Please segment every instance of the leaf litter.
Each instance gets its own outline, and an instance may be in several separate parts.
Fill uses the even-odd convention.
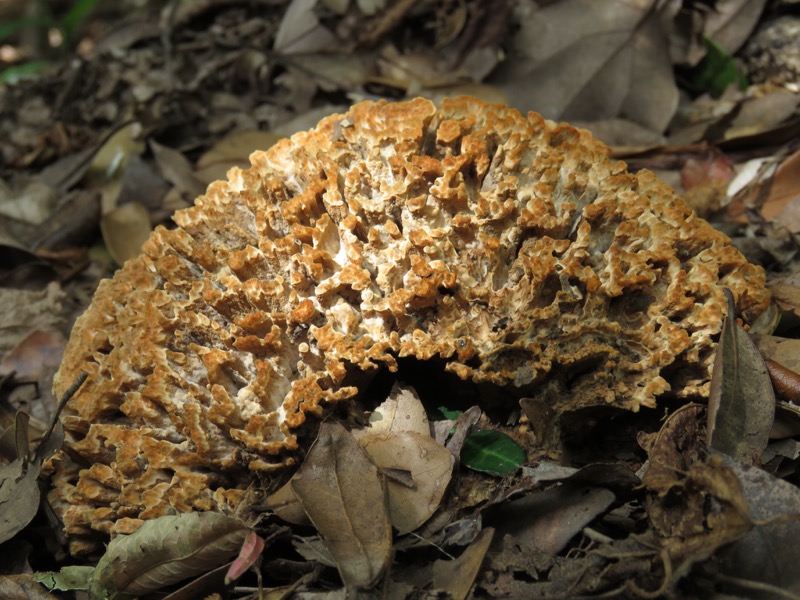
[[[399,598],[431,594],[484,597],[706,597],[721,590],[733,597],[797,597],[799,585],[794,574],[799,421],[798,278],[797,88],[782,71],[764,70],[760,55],[779,65],[775,44],[757,46],[775,15],[765,1],[718,0],[710,10],[702,3],[635,1],[490,2],[483,0],[384,3],[324,0],[242,3],[213,0],[146,9],[110,27],[87,28],[74,60],[55,63],[39,78],[0,87],[0,263],[2,319],[0,409],[0,524],[22,567],[0,577],[0,591],[9,597],[51,597],[26,572],[61,593],[94,585],[94,597],[120,592],[113,557],[124,554],[140,591],[162,589],[176,598],[200,597],[210,589],[239,598],[264,594],[333,598],[365,588]],[[303,457],[297,481],[274,481],[254,492],[250,515],[223,516],[226,524],[193,524],[185,549],[175,552],[177,538],[159,533],[117,538],[100,563],[67,566],[41,542],[48,508],[39,511],[39,476],[60,434],[57,429],[40,443],[57,403],[47,396],[53,371],[42,367],[101,278],[132,253],[151,227],[166,220],[230,167],[246,164],[249,153],[365,97],[445,96],[466,93],[579,122],[610,142],[633,169],[652,168],[686,194],[697,210],[727,231],[749,257],[768,268],[778,308],[758,332],[765,368],[732,316],[726,319],[710,407],[665,405],[662,412],[628,416],[578,415],[571,423],[547,413],[547,397],[532,398],[510,413],[408,385],[371,400],[365,423],[351,413],[321,427],[319,447]],[[237,581],[226,586],[224,578],[246,538],[265,540],[234,562]],[[449,411],[444,421],[433,415],[442,404]],[[147,560],[166,556],[162,571]],[[688,83],[699,68],[707,78]]]

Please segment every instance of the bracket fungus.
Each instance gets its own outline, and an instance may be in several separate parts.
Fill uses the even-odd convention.
[[[633,410],[654,406],[660,394],[689,398],[707,396],[714,350],[726,307],[723,287],[731,289],[742,321],[751,322],[770,305],[763,269],[749,264],[724,235],[713,229],[649,171],[632,174],[585,131],[467,97],[434,104],[422,98],[403,103],[365,102],[252,156],[250,169],[231,169],[227,181],[213,183],[192,207],[175,214],[176,229],[156,228],[139,256],[100,284],[90,308],[76,323],[53,389],[60,396],[83,370],[89,378],[63,411],[66,445],[56,460],[51,502],[64,521],[74,552],[86,550],[99,533],[128,533],[156,516],[196,510],[234,510],[249,484],[293,462],[304,423],[333,403],[358,397],[367,372],[396,369],[403,357],[435,362],[461,379],[493,386],[518,399],[556,381],[561,394],[550,394],[556,413],[601,405]]]

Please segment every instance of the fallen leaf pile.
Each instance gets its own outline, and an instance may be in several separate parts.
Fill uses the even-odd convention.
[[[63,598],[443,598],[800,598],[800,496],[798,472],[800,461],[800,179],[800,101],[797,2],[756,0],[501,0],[232,0],[119,2],[53,1],[45,15],[21,0],[7,0],[0,9],[0,597],[24,600]],[[250,155],[364,99],[446,98],[465,94],[589,128],[635,171],[646,167],[674,186],[701,215],[729,236],[750,262],[765,267],[774,307],[748,329],[732,307],[719,311],[709,399],[700,403],[666,397],[636,413],[599,405],[565,415],[553,411],[554,391],[547,388],[509,407],[490,385],[463,386],[444,373],[404,363],[403,378],[379,377],[368,387],[368,402],[344,402],[329,414],[286,472],[262,476],[245,491],[238,509],[161,516],[81,557],[70,557],[62,523],[47,501],[53,456],[64,440],[58,408],[86,384],[79,373],[60,399],[50,392],[73,322],[90,303],[98,282],[137,254],[155,226],[166,223],[232,167],[248,167]],[[671,384],[694,376],[677,368],[663,375]]]

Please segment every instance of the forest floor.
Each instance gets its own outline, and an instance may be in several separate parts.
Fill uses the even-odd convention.
[[[0,595],[12,599],[116,597],[190,598],[800,598],[800,477],[800,273],[800,3],[790,0],[546,0],[217,0],[105,3],[83,0],[47,2],[0,1]],[[469,95],[587,128],[634,172],[648,168],[676,189],[698,214],[726,234],[749,261],[764,268],[774,303],[770,318],[745,332],[733,319],[721,320],[715,367],[725,382],[712,386],[708,406],[670,401],[662,408],[626,414],[602,411],[572,425],[569,452],[546,453],[525,446],[537,424],[534,409],[518,411],[501,422],[487,407],[454,406],[408,388],[393,390],[380,410],[407,424],[390,452],[424,456],[383,471],[374,469],[375,458],[342,425],[326,422],[300,468],[306,479],[270,496],[257,523],[214,512],[163,517],[107,549],[77,558],[69,554],[59,517],[48,507],[49,459],[64,439],[51,386],[76,318],[89,306],[98,283],[138,254],[149,234],[235,167],[249,167],[249,155],[364,100],[451,97]],[[374,528],[389,501],[417,517],[412,524],[394,521],[388,538]],[[724,449],[706,443],[706,430],[756,430]],[[339,494],[321,508],[309,509],[302,495],[321,496],[333,489]],[[333,482],[308,482],[313,470],[337,474]],[[733,414],[724,408],[733,393],[739,403]],[[378,488],[363,481],[372,468]],[[178,522],[188,534],[167,534]]]

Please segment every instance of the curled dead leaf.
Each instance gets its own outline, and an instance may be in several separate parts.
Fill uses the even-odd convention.
[[[443,446],[427,435],[412,431],[397,431],[386,434],[363,437],[360,442],[374,464],[383,469],[403,469],[410,472],[413,486],[408,487],[389,478],[387,485],[389,512],[392,524],[401,535],[415,530],[429,519],[438,508],[450,481],[455,461],[454,456]]]

